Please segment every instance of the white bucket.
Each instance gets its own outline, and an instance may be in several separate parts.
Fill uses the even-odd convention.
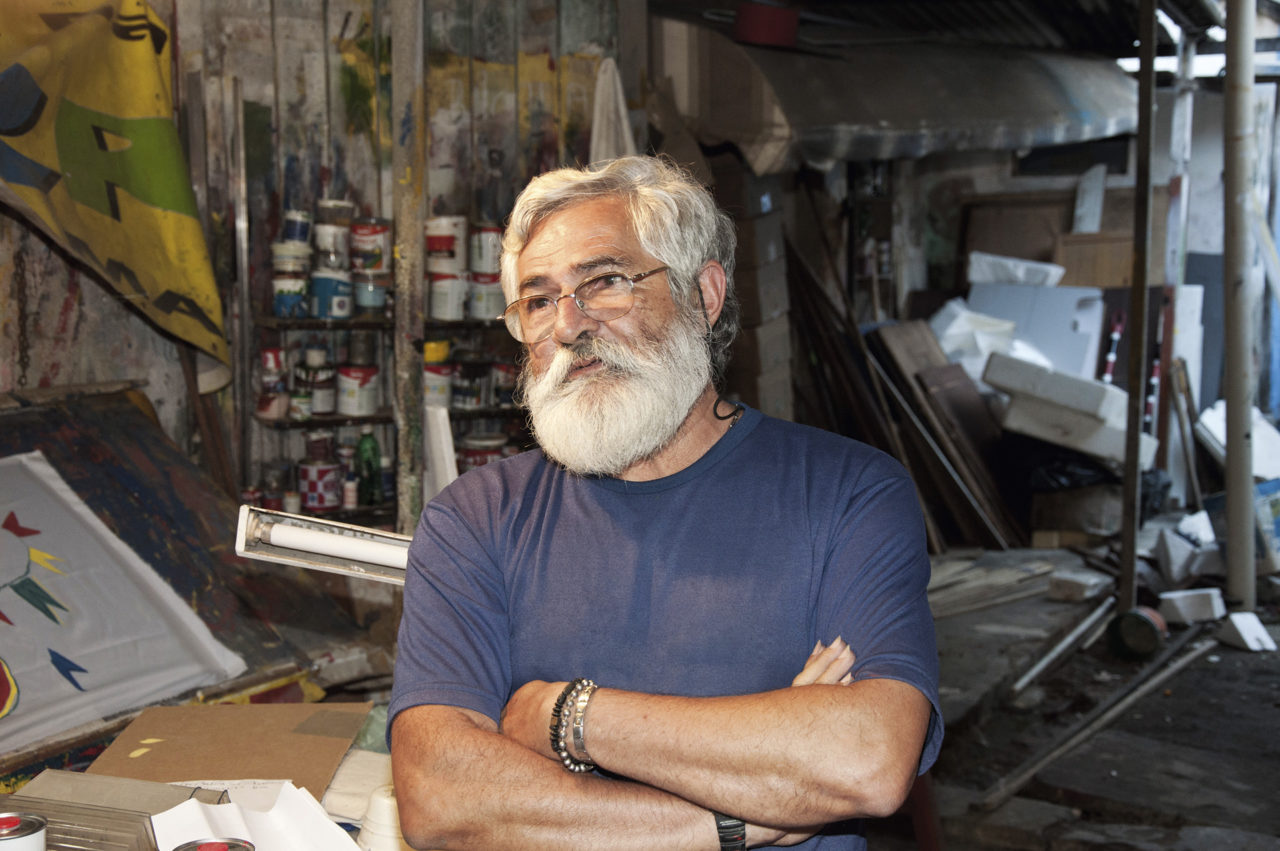
[[[473,273],[469,286],[468,307],[471,318],[485,321],[492,320],[501,315],[506,306],[502,289],[498,275]]]
[[[453,364],[442,363],[424,364],[423,371],[423,398],[425,406],[447,407],[451,404],[452,394],[452,381],[455,368]]]
[[[468,238],[468,228],[466,216],[440,216],[427,219],[425,226],[426,256],[426,268],[428,272],[462,273],[467,270]]]
[[[379,396],[378,366],[362,366],[344,365],[337,368],[337,395],[336,406],[338,414],[349,416],[371,416],[377,413]]]
[[[483,223],[473,225],[470,237],[470,271],[487,274],[499,274],[500,265],[502,230],[499,226]]]

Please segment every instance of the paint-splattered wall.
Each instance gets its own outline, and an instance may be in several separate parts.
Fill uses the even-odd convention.
[[[277,237],[283,209],[311,207],[318,198],[347,198],[364,214],[389,216],[392,209],[390,71],[394,43],[389,0],[163,0],[152,4],[169,24],[174,40],[174,82],[180,130],[187,141],[196,191],[231,334],[250,334],[253,350],[263,342],[249,317],[238,314],[236,247],[237,130],[243,131],[250,304],[260,310],[270,302],[270,242]],[[615,0],[426,0],[429,214],[463,214],[474,220],[502,220],[526,179],[559,163],[586,159],[596,70],[602,57],[616,54],[618,18]],[[144,380],[167,433],[187,447],[192,429],[174,344],[14,217],[0,209],[0,390],[131,378]],[[226,432],[234,437],[238,429],[228,396]],[[236,115],[235,84],[239,87],[241,111]]]

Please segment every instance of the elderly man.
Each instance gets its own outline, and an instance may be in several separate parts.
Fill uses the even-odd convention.
[[[415,848],[733,849],[783,845],[817,849],[864,849],[860,819],[894,813],[941,746],[936,647],[925,591],[929,568],[914,487],[898,464],[878,451],[837,435],[774,419],[718,395],[715,383],[736,330],[732,225],[701,186],[663,159],[630,156],[591,170],[558,170],[535,179],[518,200],[504,239],[502,267],[507,326],[528,351],[520,387],[540,449],[464,474],[425,508],[411,548],[388,729],[403,833]]]

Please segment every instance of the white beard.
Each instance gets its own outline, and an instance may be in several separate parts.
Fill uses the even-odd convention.
[[[681,318],[673,322],[665,340],[639,340],[632,346],[592,338],[571,346],[560,346],[543,375],[534,377],[527,366],[520,380],[524,401],[530,411],[534,434],[546,455],[575,474],[616,476],[638,462],[652,457],[673,440],[711,379],[710,358],[699,326]],[[589,358],[599,358],[602,367],[588,376],[566,381],[571,368]]]

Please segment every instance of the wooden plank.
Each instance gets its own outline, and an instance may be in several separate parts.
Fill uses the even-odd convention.
[[[566,163],[586,164],[589,158],[590,138],[596,76],[601,58],[616,55],[616,6],[612,3],[601,3],[596,0],[561,0],[559,20],[560,32],[560,99],[564,146],[561,160]]]
[[[390,91],[391,25],[390,0],[330,0],[327,6],[324,43],[329,47],[326,57],[329,119],[324,179],[332,183],[330,191],[354,201],[358,211],[365,215],[389,216],[391,209],[390,165],[391,133]]]
[[[311,210],[324,190],[322,176],[326,145],[329,134],[324,22],[307,0],[278,0],[271,4],[272,38],[275,81],[275,173],[276,199],[283,209]],[[337,193],[334,197],[345,197],[346,186],[336,181],[328,190]],[[277,233],[280,210],[272,210],[272,237]]]
[[[948,364],[944,366],[924,368],[917,373],[917,378],[928,401],[933,421],[945,433],[958,454],[952,461],[967,472],[971,487],[982,501],[993,521],[998,523],[1011,546],[1025,543],[1025,533],[1003,499],[989,462],[998,453],[1002,430],[979,393],[976,385],[960,364]]]
[[[470,92],[471,14],[472,0],[426,0],[428,36],[426,63],[427,122],[429,129],[428,161],[429,215],[468,215],[470,211],[470,195],[472,178],[471,101]]]
[[[557,0],[520,0],[517,4],[518,38],[517,72],[518,150],[518,171],[520,187],[538,174],[556,167],[560,161],[560,105],[557,67],[558,45]]]
[[[508,0],[474,0],[473,12],[472,113],[473,128],[472,139],[474,181],[470,214],[472,222],[496,223],[504,222],[514,202],[518,155],[516,116],[516,9]]]

